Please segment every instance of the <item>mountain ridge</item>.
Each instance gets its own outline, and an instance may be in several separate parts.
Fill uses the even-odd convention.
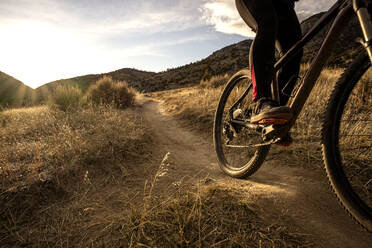
[[[20,81],[9,75],[5,73],[0,71],[0,107],[13,106],[17,107],[29,105],[34,101],[35,97],[35,90],[30,87],[26,85]]]

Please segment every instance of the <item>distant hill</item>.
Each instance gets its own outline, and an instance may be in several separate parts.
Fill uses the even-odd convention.
[[[30,105],[32,104],[35,98],[35,90],[27,86],[20,81],[0,71],[0,106],[7,107],[5,106],[16,107]]]
[[[55,89],[57,85],[62,85],[60,84],[69,85],[74,85],[80,87],[84,93],[88,89],[90,85],[94,84],[97,80],[104,76],[108,76],[112,77],[116,81],[127,81],[133,87],[141,91],[144,88],[143,83],[147,78],[152,76],[156,74],[155,72],[151,72],[141,71],[136,69],[124,68],[125,69],[120,69],[112,72],[99,74],[93,74],[66,79],[59,80],[48,83],[37,88],[36,90],[39,100],[43,101],[43,100],[47,99],[48,95]]]
[[[339,38],[334,48],[333,53],[328,62],[328,65],[335,66],[346,66],[351,60],[360,50],[363,47],[355,40],[359,37],[362,37],[362,32],[359,24],[356,17],[353,18]],[[304,51],[304,61],[309,61],[315,54],[319,50],[322,41],[326,35],[329,25],[325,28],[323,28],[319,34],[305,46]],[[312,16],[302,22],[301,25],[303,32],[304,33],[310,30],[316,23],[324,13],[319,13]]]
[[[199,83],[206,70],[208,70],[212,75],[225,74],[225,73],[232,74],[242,68],[248,66],[249,50],[252,40],[244,40],[244,41],[231,45],[221,49],[204,59],[187,65],[172,69],[168,69],[167,71],[158,73],[155,75],[146,79],[144,84],[146,91],[153,91],[176,88],[194,85]]]

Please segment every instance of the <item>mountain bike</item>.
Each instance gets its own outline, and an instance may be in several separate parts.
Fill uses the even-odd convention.
[[[285,54],[278,59],[274,66],[275,73],[321,31],[327,24],[331,24],[319,50],[312,60],[309,68],[302,79],[298,82],[300,86],[295,90],[293,99],[288,104],[293,116],[286,124],[278,125],[270,125],[254,124],[249,121],[253,110],[252,95],[252,86],[249,69],[244,69],[238,72],[230,78],[222,92],[215,115],[213,135],[215,148],[220,168],[228,175],[238,178],[245,178],[253,174],[259,169],[268,153],[271,145],[276,143],[286,136],[295,123],[321,72],[331,54],[331,50],[341,33],[353,17],[357,16],[363,35],[360,41],[364,48],[338,80],[329,98],[324,115],[321,143],[326,173],[332,188],[341,203],[354,219],[366,229],[372,233],[372,182],[371,145],[372,127],[371,123],[372,113],[372,69],[370,69],[372,58],[372,26],[370,8],[372,0],[338,0],[302,38]],[[272,97],[279,102],[279,92],[277,78],[272,79]],[[238,109],[243,113],[237,116],[233,113]]]

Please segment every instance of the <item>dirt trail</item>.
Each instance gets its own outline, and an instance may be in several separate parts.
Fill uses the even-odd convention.
[[[340,206],[329,187],[324,174],[320,170],[312,171],[308,169],[288,167],[280,161],[271,160],[265,163],[259,171],[247,180],[239,180],[231,178],[221,172],[218,167],[211,142],[202,138],[191,130],[182,127],[177,120],[163,110],[160,103],[153,100],[145,99],[141,110],[144,120],[148,122],[153,130],[156,147],[155,157],[159,160],[168,152],[170,153],[169,159],[171,162],[166,176],[160,180],[160,187],[165,188],[176,181],[189,184],[207,178],[224,185],[257,196],[259,203],[265,210],[268,218],[277,216],[284,212],[294,220],[296,225],[303,227],[305,233],[311,234],[310,239],[319,247],[354,247],[363,248],[372,247],[372,235],[362,230],[346,213]]]

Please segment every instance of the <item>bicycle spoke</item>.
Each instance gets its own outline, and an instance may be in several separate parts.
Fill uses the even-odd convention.
[[[244,73],[234,75],[226,86],[222,94],[218,108],[216,112],[215,121],[214,138],[216,150],[220,166],[228,174],[237,177],[247,176],[255,172],[262,163],[268,151],[268,146],[264,147],[261,133],[257,131],[260,127],[254,125],[250,125],[247,121],[250,117],[252,110],[252,95],[252,84],[248,76],[250,71],[243,70]],[[240,110],[239,114],[232,119],[234,111]],[[223,120],[220,125],[219,120]]]

